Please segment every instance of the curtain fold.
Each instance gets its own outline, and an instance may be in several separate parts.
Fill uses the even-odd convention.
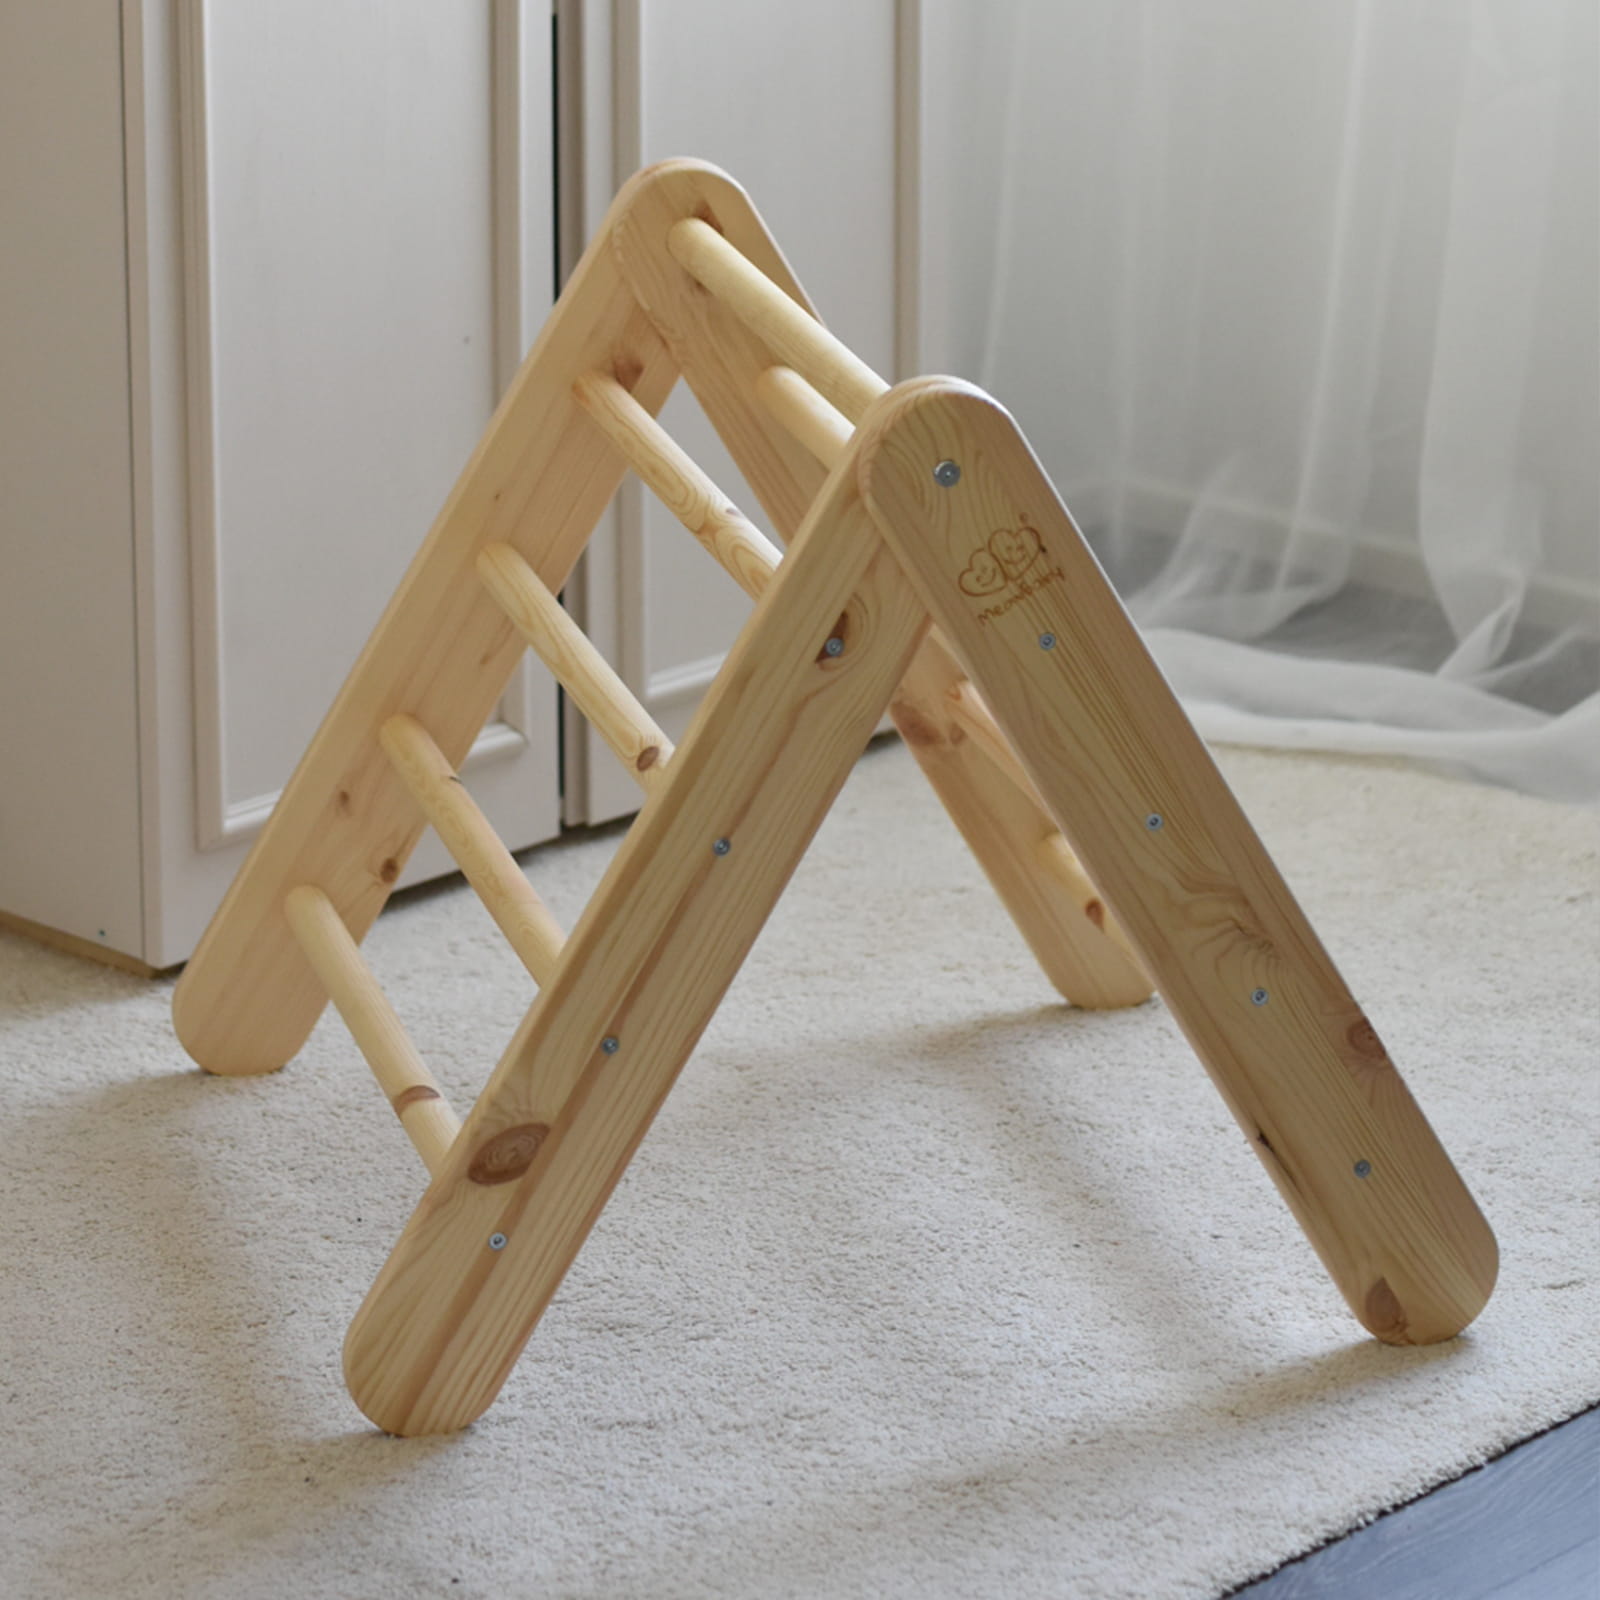
[[[925,363],[972,374],[1016,413],[1205,733],[1264,742],[1408,754],[1553,797],[1600,799],[1600,131],[1595,0],[996,0],[980,9],[932,0],[925,12]]]

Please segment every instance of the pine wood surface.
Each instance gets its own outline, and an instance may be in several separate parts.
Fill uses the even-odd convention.
[[[782,538],[791,538],[843,441],[825,413],[831,402],[808,381],[820,368],[849,428],[887,385],[823,330],[779,251],[757,221],[741,189],[716,169],[685,163],[663,168],[614,229],[615,249],[624,274],[666,341],[685,378]],[[1079,871],[1066,871],[1058,853],[1041,862],[1037,843],[1058,830],[1039,802],[1022,797],[951,715],[947,697],[959,687],[962,672],[929,641],[891,704],[890,715],[1053,986],[1066,998],[1083,1006],[1118,1007],[1148,999],[1152,986],[1106,920],[1104,904]],[[764,329],[781,329],[775,350],[673,256],[673,237],[697,265],[735,285],[739,302]],[[778,356],[812,370],[791,378],[773,371]],[[702,222],[705,230],[675,231],[686,217]],[[802,409],[810,420],[796,432],[788,425]]]
[[[760,597],[781,560],[782,552],[732,504],[731,500],[655,419],[615,379],[603,374],[585,374],[574,386],[574,393],[597,424],[603,428],[635,472],[664,505],[753,600]]]
[[[438,1173],[461,1125],[432,1075],[420,1058],[383,991],[328,897],[318,887],[302,886],[289,893],[285,905],[287,919],[310,964],[343,1017],[385,1095],[430,1173]]]
[[[534,981],[543,985],[557,960],[566,936],[429,734],[415,719],[402,714],[389,718],[380,729],[380,743],[420,807]]]
[[[1043,805],[1012,747],[935,626],[890,705],[892,719],[1044,970],[1064,996],[1083,1008],[1118,1008],[1146,1001],[1154,990],[1112,914]],[[849,421],[792,368],[768,367],[756,380],[757,399],[827,467],[837,462],[853,433]]]
[[[666,764],[672,753],[672,743],[521,555],[507,544],[486,544],[477,560],[479,575],[526,642],[537,653],[629,773],[649,793],[665,780]]]
[[[351,1393],[368,1417],[394,1433],[428,1433],[460,1428],[490,1404],[858,755],[927,626],[922,608],[870,529],[847,459],[831,482],[701,706],[675,758],[673,783],[647,803],[570,938],[555,974],[473,1110],[446,1168],[424,1197],[351,1325],[344,1364]],[[837,657],[823,647],[831,636],[846,641]]]
[[[877,525],[1003,727],[1037,789],[1119,919],[1148,971],[1359,1320],[1390,1343],[1423,1343],[1450,1337],[1474,1317],[1490,1293],[1498,1263],[1493,1235],[1368,1022],[1293,899],[1014,423],[988,395],[955,380],[929,379],[901,386],[875,422],[876,436],[862,452],[863,492]],[[943,488],[933,473],[942,460],[960,465],[959,483]]]
[[[187,1048],[212,1071],[269,1071],[297,1048],[331,990],[435,1176],[352,1324],[344,1353],[351,1394],[380,1427],[413,1434],[462,1427],[492,1401],[886,705],[1052,981],[1084,1005],[1128,1005],[1156,983],[1341,1289],[1367,1328],[1396,1343],[1446,1338],[1476,1314],[1495,1278],[1494,1238],[1236,804],[1013,423],[991,399],[954,380],[919,380],[892,390],[821,329],[742,190],[702,163],[669,162],[624,189],[318,734],[179,987],[174,1016]],[[579,693],[649,789],[644,810],[566,942],[460,785],[454,771],[511,673],[521,628]],[[630,464],[759,601],[676,753],[553,600],[596,518]],[[452,1144],[453,1122],[356,949],[427,817],[434,820],[543,988]],[[681,370],[793,552],[783,560],[653,418]]]
[[[574,374],[592,370],[615,371],[647,409],[658,409],[678,375],[669,355],[615,267],[607,223],[596,236],[310,745],[190,961],[174,996],[174,1021],[181,1042],[199,1064],[212,1072],[242,1074],[276,1070],[298,1051],[328,999],[284,920],[283,898],[298,883],[323,888],[358,943],[380,910],[425,824],[418,807],[379,745],[379,730],[391,715],[410,714],[426,729],[452,766],[459,766],[519,659],[525,644],[476,576],[475,557],[484,542],[504,541],[528,557],[546,588],[559,591],[622,476],[623,464],[570,394]],[[632,193],[652,180],[645,174],[619,196],[614,214],[626,214]]]

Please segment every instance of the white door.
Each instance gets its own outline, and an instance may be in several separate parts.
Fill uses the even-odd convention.
[[[130,193],[136,263],[136,407],[149,437],[149,471],[138,498],[153,574],[142,596],[144,632],[152,641],[148,706],[156,736],[147,857],[156,862],[145,958],[160,965],[187,955],[457,475],[549,306],[553,272],[552,102],[548,3],[324,0],[139,6]],[[513,849],[553,835],[560,824],[556,689],[540,665],[528,662],[466,767],[472,791]],[[403,882],[451,868],[430,835]]]
[[[582,174],[563,206],[563,258],[571,262],[620,183],[644,164],[674,156],[700,157],[720,165],[746,188],[825,322],[891,381],[900,373],[909,324],[897,286],[912,270],[914,152],[914,44],[917,7],[902,0],[827,0],[799,9],[703,0],[588,0],[562,10],[565,100],[581,103]],[[568,602],[658,723],[676,741],[750,609],[747,598],[640,486],[630,478],[569,591]],[[637,809],[640,794],[606,749],[572,713],[567,731],[567,820],[596,822]],[[668,429],[747,513],[760,522],[759,506],[686,389],[679,388],[661,414]]]

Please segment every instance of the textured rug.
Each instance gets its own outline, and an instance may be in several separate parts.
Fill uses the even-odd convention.
[[[1379,762],[1222,751],[1229,776],[1499,1233],[1504,1262],[1498,1295],[1466,1337],[1413,1351],[1372,1343],[1351,1319],[1160,1003],[1108,1016],[1058,1006],[903,750],[889,743],[864,759],[501,1396],[484,1420],[456,1438],[398,1441],[371,1431],[343,1393],[338,1356],[344,1328],[423,1185],[419,1166],[335,1018],[282,1075],[240,1082],[205,1078],[182,1055],[167,1024],[171,982],[142,983],[0,934],[4,1250],[0,1329],[0,1591],[23,1598],[153,1596],[1215,1596],[1600,1399],[1596,1132],[1600,1043],[1600,817]],[[472,896],[457,887],[405,896],[369,937],[371,958],[458,1107],[468,1103],[528,1000],[525,980]],[[531,853],[525,867],[569,925],[620,836],[615,832]]]

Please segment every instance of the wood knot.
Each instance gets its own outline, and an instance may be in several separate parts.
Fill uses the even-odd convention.
[[[335,807],[339,814],[346,816],[351,814],[353,807],[352,797],[348,790],[341,788],[335,794]]]
[[[1380,1278],[1370,1288],[1365,1298],[1363,1308],[1363,1323],[1375,1336],[1387,1343],[1396,1344],[1409,1343],[1407,1318],[1403,1307],[1385,1278]]]
[[[897,729],[906,743],[914,747],[922,748],[934,746],[944,742],[940,726],[910,701],[898,700],[890,704]]]
[[[1386,1061],[1387,1053],[1376,1031],[1365,1016],[1361,1016],[1347,1029],[1346,1039],[1356,1054],[1368,1059]]]
[[[467,1175],[471,1182],[485,1186],[493,1186],[518,1178],[529,1168],[549,1131],[548,1125],[541,1123],[528,1123],[511,1127],[492,1137],[475,1152],[469,1165]]]
[[[660,758],[660,747],[652,744],[644,748],[637,757],[635,763],[636,771],[646,771],[653,767]]]
[[[391,856],[384,859],[380,866],[378,876],[384,884],[393,884],[399,875],[400,871],[400,865],[397,859]]]
[[[1105,910],[1102,902],[1098,899],[1091,899],[1084,907],[1085,915],[1097,929],[1103,930],[1105,925]]]

